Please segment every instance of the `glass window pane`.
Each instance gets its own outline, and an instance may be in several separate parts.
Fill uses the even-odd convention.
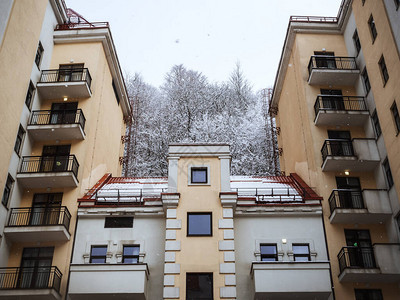
[[[309,261],[309,260],[308,256],[295,256],[294,259],[296,261]]]
[[[211,214],[207,213],[208,214],[189,214],[188,217],[188,235],[210,235],[211,233]]]
[[[106,263],[105,258],[92,258],[91,261],[91,263],[105,263],[105,261]]]
[[[100,247],[95,246],[97,247],[92,247],[91,251],[91,255],[94,256],[105,256],[107,251],[107,247],[105,246],[98,246]]]
[[[262,257],[261,261],[276,261],[276,258],[274,257]]]
[[[123,261],[125,263],[138,263],[138,258],[136,257],[132,258],[124,258]]]
[[[186,300],[212,299],[213,299],[213,273],[187,273],[186,286]]]
[[[207,183],[207,169],[205,168],[192,168],[191,171],[191,182],[194,183]]]
[[[123,250],[123,254],[124,256],[127,255],[139,255],[139,246],[124,246]]]
[[[309,254],[309,247],[306,245],[293,245],[293,253],[296,254]]]
[[[277,254],[277,250],[275,245],[263,245],[259,248],[261,248],[261,254]]]

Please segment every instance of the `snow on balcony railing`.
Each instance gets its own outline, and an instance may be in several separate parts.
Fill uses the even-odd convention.
[[[66,30],[85,29],[92,29],[105,28],[109,28],[109,23],[107,22],[91,22],[89,23],[83,22],[81,23],[73,23],[57,24],[55,30]]]
[[[92,197],[92,199],[96,200],[96,204],[101,205],[143,205],[145,200],[156,199],[161,199],[161,193],[167,192],[167,188],[116,188],[110,189],[102,189],[96,192]]]
[[[256,201],[261,203],[270,202],[303,202],[303,196],[294,188],[288,187],[284,188],[283,186],[278,188],[235,188],[231,190],[238,193],[238,198],[256,198]]]

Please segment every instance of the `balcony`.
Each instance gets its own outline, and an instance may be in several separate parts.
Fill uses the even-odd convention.
[[[400,244],[374,244],[373,247],[343,247],[339,253],[338,256],[340,272],[339,277],[339,282],[364,282],[368,283],[377,282],[385,282],[387,283],[400,282]]]
[[[374,190],[338,189],[337,190],[333,190],[329,198],[330,212],[331,210],[330,222],[335,224],[339,223],[350,224],[348,223],[369,224],[374,224],[385,223],[392,215],[388,194],[386,190]]]
[[[351,140],[341,139],[329,139],[325,141],[321,150],[323,163],[321,167],[323,172],[332,171],[340,172],[346,170],[354,172],[365,172],[372,171],[379,165],[380,159],[377,145],[375,139],[357,139],[359,138]]]
[[[14,268],[0,268],[0,299],[20,300],[25,299],[30,300],[34,299],[53,300],[58,300],[62,298],[59,293],[62,275],[60,271],[57,267],[54,266],[50,267],[40,267],[32,268],[34,267]]]
[[[27,129],[34,140],[38,141],[55,140],[82,140],[86,137],[84,131],[86,119],[81,109],[75,110],[49,110],[33,111],[28,124]]]
[[[350,86],[354,85],[359,76],[360,72],[357,66],[356,61],[354,57],[343,57],[333,56],[315,55],[311,57],[308,66],[309,75],[308,82],[311,85],[333,85]]]
[[[68,294],[72,300],[85,300],[110,299],[110,298],[139,300],[147,299],[147,282],[149,274],[147,264],[140,263],[138,264],[94,264],[70,265],[70,282]]]
[[[91,76],[87,68],[77,68],[73,69],[65,69],[43,70],[39,81],[37,84],[37,89],[43,99],[61,99],[65,97],[72,98],[86,98],[91,97]]]
[[[369,111],[364,97],[348,96],[324,95],[318,95],[314,106],[315,116],[314,124],[318,126],[363,126],[369,118]]]
[[[255,299],[292,299],[307,300],[309,299],[324,300],[328,299],[331,292],[330,274],[328,262],[252,262],[251,274],[254,281]]]
[[[70,240],[70,235],[69,230],[71,215],[66,206],[61,207],[39,207],[17,208],[12,208],[10,214],[8,221],[4,230],[4,233],[7,238],[15,242],[35,242],[58,241],[65,241]]]
[[[17,178],[22,185],[27,188],[43,188],[72,187],[76,187],[78,184],[77,176],[79,165],[75,156],[76,155],[70,155],[66,156],[31,156],[23,157],[19,171],[17,175]]]

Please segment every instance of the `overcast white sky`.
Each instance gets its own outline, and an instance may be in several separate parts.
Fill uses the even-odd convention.
[[[66,0],[67,6],[75,10],[89,21],[109,21],[122,70],[129,73],[141,73],[145,81],[157,87],[162,84],[165,75],[174,64],[182,64],[186,67],[203,73],[211,81],[226,81],[238,60],[247,78],[256,90],[273,85],[290,15],[336,16],[342,0],[112,0]]]

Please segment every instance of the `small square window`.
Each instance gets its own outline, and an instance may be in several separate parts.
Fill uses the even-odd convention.
[[[213,300],[213,273],[186,273],[186,300],[197,300],[201,299],[208,300]]]
[[[278,261],[278,257],[277,246],[276,244],[261,244],[260,247],[261,257],[261,261]]]
[[[362,75],[363,80],[365,89],[366,89],[366,93],[368,96],[369,90],[370,92],[371,87],[368,74],[366,68],[364,68],[364,69],[361,75]]]
[[[293,244],[292,246],[294,258],[294,261],[309,261],[311,260],[309,246],[308,244]]]
[[[382,55],[378,63],[380,68],[383,81],[385,86],[389,78],[389,76],[387,68],[385,61],[384,56]]]
[[[381,130],[380,124],[376,110],[376,108],[372,114],[372,119],[375,131],[377,138],[381,135],[382,131]]]
[[[208,181],[208,176],[207,171],[208,171],[206,167],[192,167],[191,170],[191,183],[204,184],[206,184]]]
[[[15,152],[19,155],[25,133],[25,131],[24,129],[20,124],[19,128],[15,144],[14,149]]]
[[[103,246],[92,246],[91,248],[90,259],[90,263],[106,263],[106,259],[107,247],[106,245],[101,245]]]
[[[356,51],[357,55],[358,55],[361,50],[361,45],[358,34],[357,30],[356,29],[353,35],[353,40],[357,53]]]
[[[394,183],[390,167],[388,159],[386,158],[383,163],[384,172],[387,180],[387,182],[389,189],[394,185]]]
[[[6,207],[7,207],[11,193],[14,181],[14,180],[10,174],[8,174],[7,180],[4,189],[2,199],[2,204]]]
[[[133,228],[133,217],[106,217],[105,219],[105,223],[104,228]]]
[[[139,262],[139,258],[140,246],[138,245],[124,245],[123,248],[123,252],[122,263],[137,263]]]
[[[375,23],[373,16],[371,15],[368,21],[368,24],[369,26],[372,39],[372,42],[374,42],[377,36],[376,24]]]
[[[394,102],[391,107],[391,110],[395,126],[396,132],[396,134],[399,134],[400,130],[400,119],[399,112],[397,107],[396,102]]]
[[[40,65],[42,58],[42,57],[44,50],[42,45],[41,42],[39,42],[36,55],[35,58],[35,63],[39,69],[40,71]]]
[[[212,213],[188,213],[187,218],[187,236],[212,236]]]
[[[356,300],[383,300],[383,298],[381,290],[375,289],[355,289],[355,296]]]

